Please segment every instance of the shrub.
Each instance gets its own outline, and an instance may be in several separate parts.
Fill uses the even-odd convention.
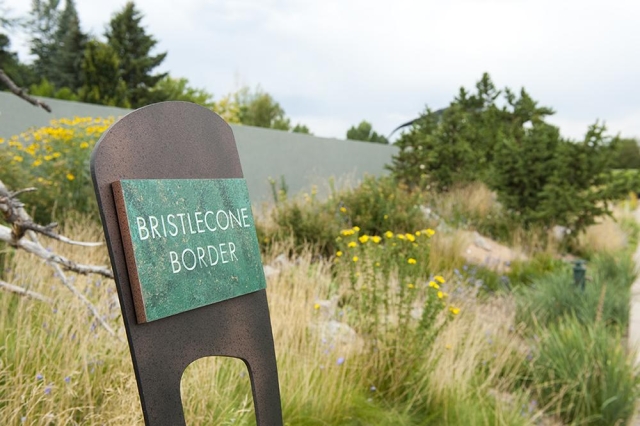
[[[477,91],[471,95],[463,88],[446,109],[434,112],[428,109],[395,144],[400,149],[389,168],[397,179],[412,187],[431,188],[446,192],[458,185],[478,180],[483,181],[496,191],[504,209],[505,217],[528,228],[549,228],[557,224],[570,228],[573,237],[594,222],[595,218],[610,213],[609,202],[625,195],[632,188],[630,179],[616,179],[611,170],[613,151],[612,139],[605,134],[605,127],[596,123],[589,128],[583,141],[577,142],[562,139],[558,128],[544,121],[554,113],[552,109],[540,106],[523,88],[518,95],[506,87],[503,97],[485,73],[476,86]],[[498,235],[503,234],[504,228],[498,227],[489,231]]]
[[[581,320],[570,315],[541,333],[540,340],[536,345],[534,359],[530,366],[529,374],[534,383],[533,388],[542,406],[548,406],[547,411],[560,417],[565,424],[579,424],[602,425],[626,424],[634,412],[635,400],[639,395],[640,383],[638,372],[633,363],[634,354],[627,354],[622,344],[620,334],[611,332],[601,321],[585,326]]]
[[[317,199],[315,190],[294,199],[287,198],[285,182],[278,191],[272,182],[276,204],[270,214],[271,224],[261,224],[258,228],[259,238],[264,249],[274,243],[292,238],[295,252],[310,248],[315,253],[328,257],[332,256],[337,250],[336,239],[341,229],[357,226],[366,234],[380,236],[393,229],[403,233],[427,227],[427,220],[420,208],[422,197],[419,193],[412,192],[389,177],[365,177],[364,181],[355,188],[334,192],[324,201]]]
[[[81,118],[77,117],[72,120],[68,119],[53,120],[49,126],[25,132],[18,136],[14,136],[7,140],[0,138],[0,163],[4,164],[0,172],[0,178],[8,187],[16,190],[28,187],[34,187],[42,190],[21,195],[21,200],[27,205],[35,209],[34,214],[35,220],[44,223],[54,219],[60,220],[64,219],[66,212],[72,210],[83,213],[88,213],[97,218],[97,206],[90,177],[89,165],[90,155],[95,144],[104,131],[113,123],[114,119],[90,118]]]

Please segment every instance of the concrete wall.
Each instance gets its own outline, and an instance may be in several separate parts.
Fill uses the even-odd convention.
[[[267,179],[272,178],[278,180],[283,176],[292,193],[310,189],[313,184],[318,185],[320,191],[326,190],[329,178],[333,177],[338,181],[354,182],[366,175],[380,175],[384,173],[384,165],[389,164],[397,149],[392,146],[370,143],[317,137],[247,126],[232,125],[243,170],[253,202],[257,203],[271,200],[271,190]],[[51,119],[79,116],[106,117],[111,116],[121,117],[131,111],[126,109],[42,98],[52,107],[53,112],[50,114],[40,108],[35,107],[9,93],[0,92],[0,137],[6,138],[24,131],[32,127],[46,126]]]

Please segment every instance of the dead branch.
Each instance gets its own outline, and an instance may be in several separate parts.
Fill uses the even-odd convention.
[[[28,188],[13,192],[8,191],[5,185],[0,180],[0,212],[2,212],[6,221],[12,225],[12,231],[14,240],[18,240],[29,230],[68,244],[92,247],[103,245],[99,242],[81,242],[72,240],[53,231],[54,228],[58,226],[56,222],[45,226],[34,223],[24,209],[24,205],[16,197],[22,193],[35,191],[37,188]]]
[[[113,272],[107,266],[87,265],[78,263],[45,248],[38,239],[38,233],[65,243],[86,246],[96,246],[102,243],[87,243],[74,241],[53,231],[57,224],[53,223],[47,226],[43,226],[35,223],[24,209],[24,205],[17,199],[17,195],[33,190],[29,188],[21,191],[10,192],[0,180],[0,212],[11,227],[0,225],[0,239],[13,247],[38,256],[54,268],[56,275],[67,289],[86,306],[105,330],[120,340],[120,338],[103,318],[96,307],[67,279],[63,269],[80,274],[97,274],[109,278],[113,278]],[[46,297],[18,286],[0,281],[0,288],[29,297],[40,300],[46,299]]]
[[[0,288],[2,288],[13,293],[21,295],[30,298],[42,301],[48,303],[53,303],[53,300],[36,292],[31,291],[19,286],[14,285],[6,282],[0,279]]]
[[[0,82],[4,83],[9,89],[13,93],[19,97],[35,106],[41,107],[49,113],[53,112],[49,105],[27,94],[26,90],[17,86],[5,72],[0,68]]]
[[[46,261],[59,265],[70,271],[78,273],[83,275],[94,274],[100,275],[109,278],[113,278],[113,274],[110,268],[104,266],[88,265],[77,263],[65,257],[48,250],[39,243],[31,241],[21,238],[17,240],[14,237],[14,230],[0,224],[0,241],[3,241],[16,248],[22,249],[41,258]]]

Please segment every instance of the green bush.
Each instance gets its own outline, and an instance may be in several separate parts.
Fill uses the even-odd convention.
[[[314,190],[309,194],[293,199],[288,198],[286,192],[286,184],[282,183],[279,192],[272,183],[276,204],[271,213],[272,226],[262,224],[258,226],[259,239],[264,250],[271,244],[290,239],[294,242],[294,251],[311,248],[313,252],[329,257],[337,251],[337,237],[342,229],[357,226],[364,234],[382,236],[385,232],[392,230],[404,233],[427,227],[427,220],[420,208],[422,198],[419,193],[412,192],[389,177],[365,177],[362,183],[354,188],[332,193],[327,200],[321,201],[317,198]]]
[[[81,118],[54,120],[50,126],[28,131],[7,140],[0,138],[0,162],[3,166],[0,170],[0,178],[12,191],[34,186],[38,191],[21,195],[20,199],[31,209],[36,221],[44,223],[54,220],[63,220],[69,210],[92,215],[97,218],[98,214],[89,168],[90,155],[96,142],[102,134],[113,122],[113,118],[106,119]]]
[[[599,255],[587,264],[587,280],[584,292],[575,286],[570,265],[555,272],[536,279],[530,287],[518,289],[518,298],[517,320],[525,323],[532,327],[536,324],[547,326],[554,324],[566,317],[575,317],[584,324],[592,324],[599,321],[622,330],[626,329],[629,317],[630,287],[634,280],[635,274],[632,261],[629,255]]]
[[[534,350],[534,358],[529,368],[529,374],[533,384],[533,390],[539,399],[540,406],[547,406],[546,412],[559,416],[565,424],[609,425],[626,424],[633,414],[636,399],[639,395],[640,382],[637,370],[634,366],[634,354],[628,354],[623,346],[619,333],[613,333],[601,321],[585,326],[580,319],[570,316],[540,333],[540,339]]]

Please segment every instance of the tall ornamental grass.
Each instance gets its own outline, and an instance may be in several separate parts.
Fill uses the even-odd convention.
[[[623,345],[620,333],[612,330],[601,321],[587,326],[575,316],[567,316],[548,328],[541,330],[539,340],[535,346],[535,359],[529,366],[529,378],[532,382],[531,388],[546,411],[562,419],[565,424],[598,425],[611,425],[626,424],[633,414],[636,400],[640,394],[640,376],[637,368],[634,364],[635,354],[629,353]]]

